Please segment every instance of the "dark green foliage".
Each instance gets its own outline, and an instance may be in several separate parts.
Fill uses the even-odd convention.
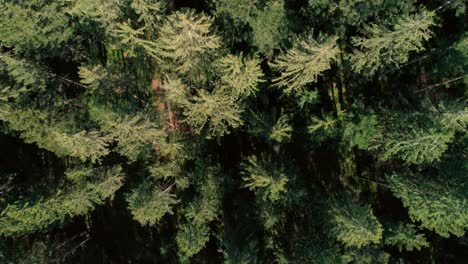
[[[285,30],[285,11],[283,1],[277,0],[269,0],[264,7],[256,12],[254,16],[249,20],[253,31],[252,44],[258,48],[259,52],[269,56],[272,54],[274,48],[277,48],[284,38]]]
[[[468,212],[468,182],[467,39],[464,1],[360,0],[103,0],[0,0],[0,263],[331,263],[466,263]]]

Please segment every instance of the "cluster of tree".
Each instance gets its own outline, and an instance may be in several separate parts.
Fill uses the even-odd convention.
[[[210,0],[202,1],[142,0],[0,0],[0,263],[394,263],[466,263],[468,256],[468,116],[467,99],[468,40],[464,0]]]

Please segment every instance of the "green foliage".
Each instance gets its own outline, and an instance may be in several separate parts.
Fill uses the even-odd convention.
[[[125,116],[121,117],[114,113],[109,109],[91,106],[90,112],[92,119],[99,123],[101,127],[101,131],[118,142],[116,149],[119,153],[127,157],[132,161],[149,156],[155,147],[160,145],[160,143],[164,144],[165,132],[155,126],[156,125],[148,120],[141,114],[133,116]]]
[[[320,101],[320,97],[318,91],[315,90],[309,91],[304,90],[298,93],[298,105],[301,110],[303,110],[307,107],[305,106],[310,106],[316,104]]]
[[[348,140],[351,147],[355,146],[360,149],[367,150],[372,146],[371,142],[375,140],[379,137],[378,122],[376,115],[362,115],[359,121],[355,123],[356,122],[345,122],[343,132],[343,137]]]
[[[428,131],[420,130],[416,129],[410,130],[410,133],[403,138],[395,139],[395,138],[386,140],[385,145],[385,152],[383,158],[387,159],[391,157],[399,157],[409,163],[419,164],[437,161],[440,157],[447,149],[447,143],[451,141],[452,137],[452,133],[448,134],[444,131],[441,131],[436,129],[432,129]]]
[[[463,236],[468,226],[468,212],[466,180],[466,175],[459,177],[452,175],[448,175],[444,177],[435,177],[416,175],[412,175],[408,173],[396,174],[389,178],[390,185],[395,196],[401,199],[404,205],[408,210],[410,218],[414,221],[419,221],[422,227],[433,231],[443,237],[448,237],[452,234],[456,236]]]
[[[190,261],[190,258],[203,249],[209,240],[210,232],[210,223],[218,217],[221,204],[220,182],[217,177],[219,169],[213,167],[201,168],[207,171],[195,171],[196,175],[202,178],[198,186],[199,192],[199,196],[195,197],[185,210],[185,216],[188,221],[180,224],[176,237],[177,245],[179,249],[178,253],[179,259],[182,263],[186,263]],[[203,164],[199,162],[199,166]]]
[[[121,0],[113,1],[105,1],[83,0],[73,0],[74,4],[67,9],[65,12],[73,17],[77,18],[82,25],[89,30],[98,30],[108,34],[115,28],[115,23],[118,19],[121,11],[119,9],[121,6]]]
[[[298,264],[340,264],[345,263],[343,260],[338,247],[331,242],[325,238],[321,237],[305,237],[293,242],[292,246],[291,259],[291,263]]]
[[[163,8],[163,3],[157,0],[132,0],[132,3],[130,5],[135,11],[139,15],[138,22],[143,22],[146,27],[151,30],[156,30],[158,24],[160,19],[161,19],[160,14]]]
[[[4,65],[0,64],[0,69],[5,69],[8,74],[15,82],[18,87],[19,92],[34,91],[44,92],[46,89],[46,83],[44,73],[36,66],[29,63],[25,60],[16,58],[5,54],[1,54],[0,57],[0,62],[4,62]]]
[[[385,135],[381,141],[378,141],[374,147],[380,147],[382,150],[382,157],[385,161],[391,158],[399,158],[403,160],[408,164],[427,164],[439,160],[441,156],[447,149],[454,136],[454,129],[450,127],[451,122],[444,123],[438,116],[430,116],[430,113],[415,112],[411,113],[401,113],[395,112],[389,115],[385,114],[384,125]]]
[[[190,263],[190,258],[196,254],[205,247],[206,244],[209,240],[209,232],[210,230],[208,225],[201,224],[196,222],[188,222],[179,226],[179,230],[177,234],[176,239],[179,251],[178,250],[179,260],[183,263]]]
[[[273,50],[278,47],[284,39],[285,29],[285,13],[283,1],[277,0],[269,0],[266,5],[262,10],[258,10],[250,20],[250,24],[253,31],[253,35],[252,39],[253,45],[257,47],[259,52],[271,57]]]
[[[260,68],[260,61],[257,59],[246,59],[241,53],[239,56],[229,55],[220,59],[219,62],[219,67],[221,74],[221,80],[223,84],[227,85],[228,92],[232,94],[236,98],[247,97],[256,93],[258,89],[257,86],[261,81],[263,74]]]
[[[160,49],[159,54],[161,57],[169,59],[174,67],[170,70],[182,74],[192,73],[195,71],[200,74],[197,70],[200,69],[200,65],[206,66],[208,57],[213,54],[214,51],[219,48],[220,42],[219,37],[211,33],[211,29],[212,19],[204,15],[197,14],[192,10],[184,12],[177,12],[168,17],[166,21],[159,30],[160,37],[157,42]]]
[[[307,128],[309,133],[315,141],[320,143],[328,138],[333,137],[337,135],[339,131],[338,122],[334,117],[328,114],[323,114],[323,120],[315,116],[310,116],[311,122]]]
[[[102,168],[94,170],[92,176],[95,180],[77,185],[70,189],[62,190],[58,189],[56,194],[49,197],[44,197],[35,201],[22,200],[8,205],[0,214],[0,233],[5,236],[12,237],[29,234],[38,231],[44,231],[46,228],[55,223],[63,223],[65,219],[80,215],[84,215],[93,209],[96,205],[103,204],[105,200],[111,197],[123,185],[121,168],[117,166],[109,168]]]
[[[394,19],[400,15],[414,10],[414,1],[408,0],[377,0],[373,1],[351,0],[337,0],[333,1],[325,0],[309,0],[308,5],[311,15],[317,23],[328,26],[327,30],[332,31],[336,31],[344,35],[346,27],[355,26],[353,27],[360,26],[366,21],[375,17],[379,19]]]
[[[344,263],[365,264],[369,264],[380,263],[385,264],[389,263],[390,258],[390,254],[378,248],[368,246],[363,248],[350,248],[343,254],[342,259]]]
[[[326,225],[329,226],[329,234],[338,241],[343,243],[347,247],[354,247],[361,248],[366,245],[379,243],[382,238],[383,229],[382,226],[372,212],[371,208],[368,206],[363,206],[358,204],[348,197],[340,197],[336,198],[330,198],[325,206],[329,206],[326,210]]]
[[[184,121],[194,128],[197,133],[200,133],[205,127],[207,130],[208,136],[221,136],[229,133],[229,128],[236,128],[243,124],[240,116],[241,110],[232,97],[221,92],[217,92],[209,93],[203,90],[200,90],[197,97],[192,98],[194,102],[189,104],[184,111],[185,118]]]
[[[400,223],[400,224],[389,227],[386,232],[384,241],[386,245],[397,246],[401,252],[403,248],[408,251],[412,251],[415,249],[419,250],[423,247],[428,247],[429,245],[424,235],[425,234],[418,234],[416,229],[414,225],[410,224],[404,224]]]
[[[353,42],[354,46],[359,48],[350,59],[354,70],[359,73],[363,73],[368,76],[372,76],[378,70],[386,66],[398,66],[408,61],[410,52],[416,51],[417,52],[424,50],[423,42],[428,40],[431,36],[430,27],[435,25],[434,20],[435,13],[424,10],[412,16],[404,16],[397,21],[392,30],[386,27],[373,24],[365,28],[365,34],[368,38],[354,38]]]
[[[73,253],[80,244],[86,242],[86,240],[79,236],[75,236],[67,239],[59,238],[38,238],[32,239],[27,243],[17,243],[9,250],[5,250],[6,254],[1,254],[4,252],[0,252],[0,262],[7,264],[35,264],[66,263],[70,261]],[[7,248],[2,245],[2,249],[7,249]]]
[[[165,94],[167,101],[176,105],[178,105],[181,107],[185,107],[189,105],[189,90],[185,84],[179,79],[177,79],[167,78],[164,85],[166,93]]]
[[[143,225],[147,225],[152,226],[159,222],[164,215],[169,214],[173,214],[172,207],[178,202],[175,198],[175,194],[171,194],[171,186],[164,189],[159,187],[152,187],[150,183],[144,182],[132,190],[127,196],[128,207],[132,213],[134,219]]]
[[[286,186],[288,179],[283,166],[273,166],[271,160],[264,157],[259,158],[255,156],[249,156],[242,166],[245,177],[243,178],[244,182],[244,187],[256,192],[263,200],[274,202],[279,200],[285,192],[287,192]]]
[[[68,42],[73,36],[73,29],[68,26],[69,22],[68,18],[62,11],[63,3],[60,2],[48,3],[38,0],[33,0],[20,3],[14,3],[2,1],[0,4],[0,32],[0,45],[7,47],[14,47],[17,52],[41,57],[41,53],[46,52],[54,54],[63,48],[64,44]]]
[[[254,0],[214,0],[216,7],[216,13],[220,15],[229,16],[235,20],[245,22],[249,22],[250,18],[256,9],[256,1]]]
[[[250,121],[249,132],[254,135],[259,137],[273,144],[283,143],[290,142],[293,130],[292,126],[290,122],[291,117],[288,115],[283,113],[276,117],[274,110],[270,113],[256,113],[252,110],[250,113]]]
[[[130,55],[138,54],[137,50],[141,49],[150,56],[157,59],[160,53],[161,55],[161,51],[157,43],[143,38],[144,32],[144,28],[134,29],[127,23],[119,23],[116,27],[111,33],[118,39],[119,43],[118,42],[119,47],[129,52]]]
[[[65,157],[67,156],[76,157],[84,161],[86,160],[97,161],[104,156],[108,154],[105,139],[100,136],[97,132],[80,131],[80,132],[69,131],[65,122],[51,119],[45,112],[31,109],[8,109],[0,113],[0,120],[6,121],[10,129],[20,132],[22,138],[28,143],[35,143],[40,147],[55,153],[59,157]]]
[[[467,51],[463,1],[366,0],[214,0],[210,1],[134,0],[0,0],[0,263],[94,263],[99,262],[148,263],[389,263],[461,262],[468,221],[467,196],[468,154],[467,75]],[[401,199],[404,208],[389,195]],[[383,231],[381,223],[390,223]]]
[[[305,85],[316,82],[318,77],[325,71],[331,69],[331,63],[335,60],[339,53],[339,50],[337,46],[337,38],[323,38],[318,41],[315,40],[310,37],[303,39],[298,39],[294,44],[293,48],[279,55],[270,65],[272,69],[281,73],[281,76],[274,79],[273,80],[278,86],[285,87],[285,93],[297,92],[299,90],[303,89]]]

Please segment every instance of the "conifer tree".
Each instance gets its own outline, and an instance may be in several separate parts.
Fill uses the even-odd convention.
[[[247,163],[243,165],[246,176],[244,179],[245,184],[243,185],[247,188],[258,193],[260,197],[264,200],[273,202],[278,201],[281,197],[287,190],[286,185],[288,181],[288,178],[284,171],[284,168],[274,168],[269,168],[265,165],[269,163],[264,156],[260,159],[254,156],[247,157]]]
[[[389,178],[392,190],[397,197],[401,199],[403,203],[408,209],[409,216],[412,220],[421,222],[421,226],[435,232],[443,237],[449,237],[450,235],[463,236],[468,226],[468,210],[466,194],[466,188],[462,182],[465,176],[459,177],[455,177],[455,175],[446,175],[449,177],[424,177],[420,175],[413,175],[410,173],[400,173]]]
[[[85,215],[97,205],[101,204],[115,193],[122,185],[123,176],[120,167],[113,167],[109,168],[103,168],[92,171],[93,175],[85,175],[91,179],[91,181],[79,180],[74,188],[63,190],[58,189],[56,194],[36,200],[22,200],[8,205],[1,213],[0,222],[1,229],[0,233],[5,236],[16,236],[28,234],[38,231],[45,231],[51,224],[58,223],[63,223],[66,218],[81,215]],[[82,174],[81,171],[72,171],[67,172],[70,174]],[[75,179],[78,177],[70,176]],[[78,170],[83,170],[79,167]]]
[[[401,18],[393,25],[393,30],[385,26],[381,26],[373,24],[366,27],[364,33],[368,37],[354,38],[353,43],[355,47],[360,48],[350,57],[354,70],[367,76],[371,76],[380,69],[386,66],[397,66],[408,61],[410,52],[414,51],[418,52],[424,50],[424,41],[427,41],[431,36],[431,32],[430,28],[434,25],[434,19],[435,13],[423,10],[419,13]]]
[[[83,161],[90,160],[94,162],[99,160],[108,153],[106,138],[101,136],[99,132],[95,131],[70,131],[67,127],[67,123],[51,119],[45,112],[32,109],[13,109],[3,109],[0,113],[0,120],[7,122],[9,128],[15,131],[19,131],[22,138],[28,143],[35,143],[40,147],[50,151],[61,157],[65,157],[69,156],[78,158]]]
[[[464,1],[360,0],[314,0],[306,1],[250,0],[177,1],[161,0],[32,0],[28,1],[2,0],[0,10],[0,263],[429,263],[463,263],[466,246],[464,239],[468,225],[466,177],[467,173],[468,121],[466,102],[467,67],[466,28]]]
[[[164,189],[160,187],[152,187],[150,183],[144,182],[135,188],[127,197],[128,206],[132,213],[134,219],[143,225],[154,225],[160,221],[165,214],[173,214],[172,206],[178,202],[175,198],[175,195],[171,193],[171,186]]]
[[[408,251],[411,251],[415,249],[419,250],[423,247],[427,247],[429,244],[425,238],[424,234],[418,234],[416,230],[414,225],[410,224],[403,225],[405,224],[400,223],[400,224],[389,227],[386,231],[388,230],[388,234],[385,237],[384,242],[388,245],[397,246],[401,252],[403,248]]]
[[[278,56],[274,62],[270,64],[273,69],[281,73],[281,76],[274,79],[278,86],[285,87],[285,93],[291,93],[303,89],[305,85],[316,82],[318,77],[325,71],[331,68],[331,64],[336,58],[339,52],[339,50],[336,45],[337,38],[324,38],[318,41],[315,40],[310,37],[308,37],[303,40],[299,38],[295,43],[293,48]]]
[[[217,92],[209,93],[201,89],[197,97],[193,98],[194,102],[189,104],[184,111],[185,118],[184,121],[194,128],[196,132],[200,133],[205,127],[208,132],[208,136],[220,136],[229,133],[229,128],[236,128],[243,124],[243,122],[240,117],[242,111],[239,107],[229,95],[222,92]]]
[[[327,202],[327,206],[329,206],[325,213],[327,221],[326,225],[329,226],[329,234],[338,241],[343,243],[347,247],[355,247],[360,248],[367,245],[379,243],[382,238],[383,229],[381,224],[373,214],[369,206],[361,206],[348,197],[341,197],[335,198],[331,197]]]
[[[241,53],[239,56],[229,55],[219,60],[219,65],[221,74],[221,80],[223,84],[227,85],[228,93],[230,93],[236,98],[240,98],[249,96],[255,94],[258,90],[257,86],[261,81],[263,74],[260,68],[260,61],[257,59],[246,59]]]
[[[197,79],[201,78],[205,79],[207,63],[215,50],[219,48],[220,42],[219,37],[211,33],[211,29],[212,19],[204,15],[195,14],[193,10],[185,12],[177,12],[167,18],[167,20],[159,30],[158,47],[160,48],[159,55],[171,61],[171,65],[176,68],[170,70],[182,74],[189,74]],[[194,71],[203,76],[197,76]],[[201,72],[197,71],[204,70]]]

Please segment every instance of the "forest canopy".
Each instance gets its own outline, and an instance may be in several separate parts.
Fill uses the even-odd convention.
[[[319,263],[468,263],[468,39],[465,0],[457,0],[135,0],[0,0],[0,264],[26,263]]]

